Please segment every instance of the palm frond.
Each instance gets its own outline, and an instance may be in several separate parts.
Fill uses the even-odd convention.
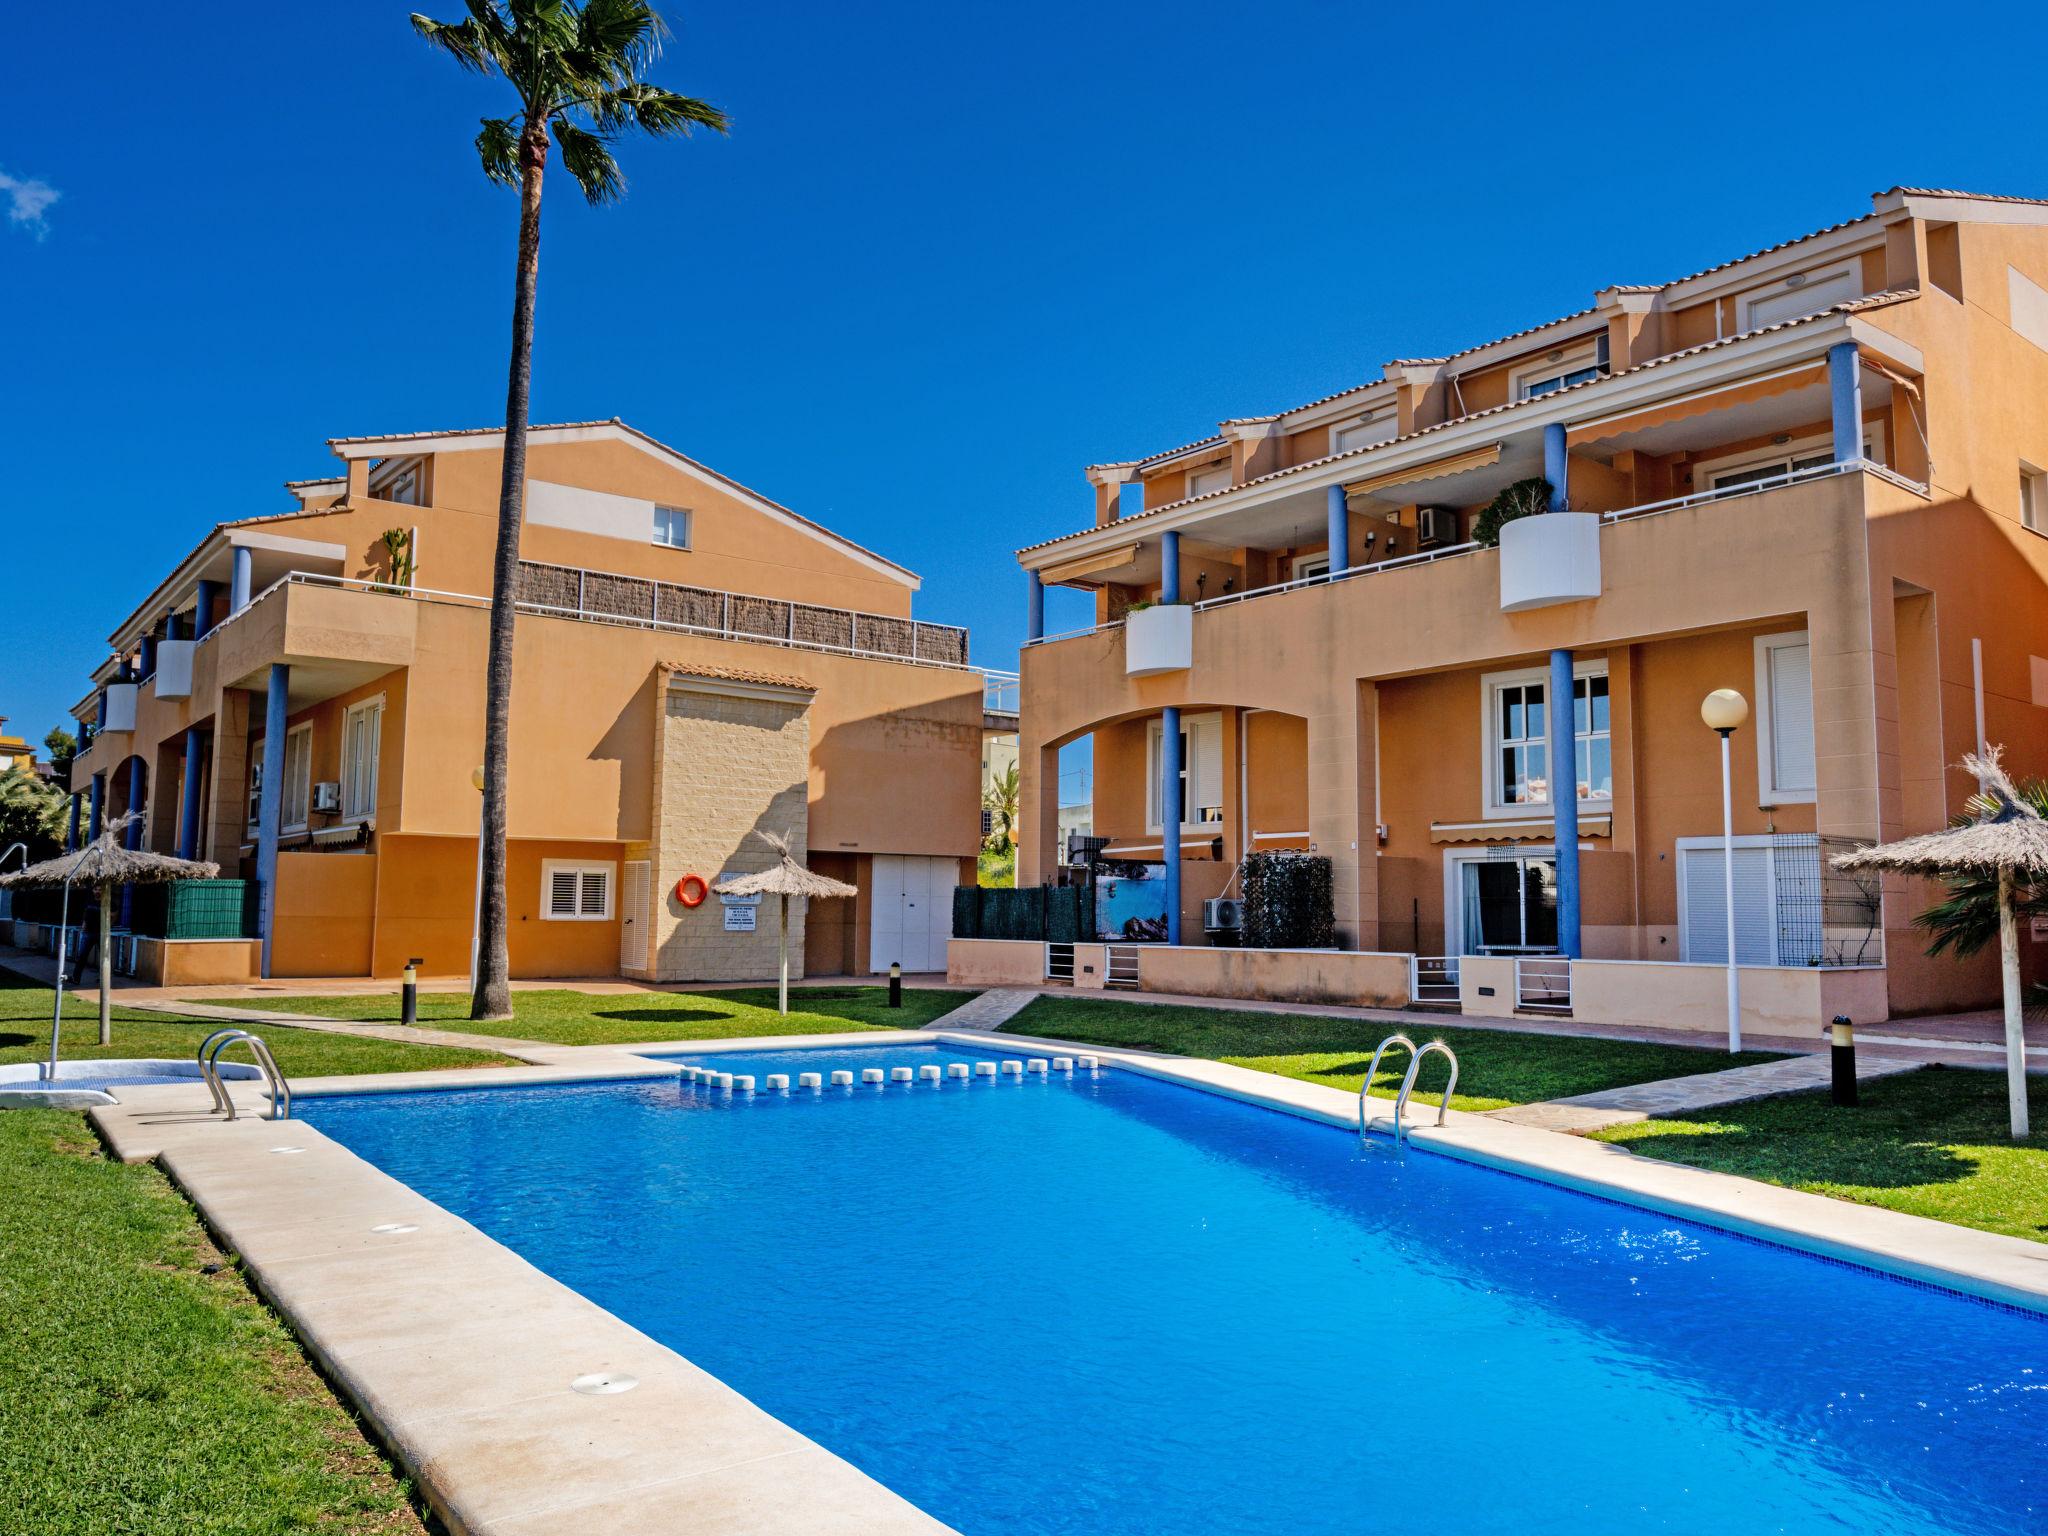
[[[599,131],[608,134],[631,125],[655,137],[686,136],[695,128],[702,127],[721,133],[728,131],[727,114],[713,105],[641,81],[595,94],[586,105]]]
[[[511,187],[518,187],[520,176],[517,160],[518,133],[511,119],[495,119],[485,118],[475,143],[486,176],[494,182]]]
[[[566,51],[582,74],[594,84],[613,86],[632,80],[658,59],[667,29],[659,14],[644,0],[586,0],[576,19],[576,34],[574,44]]]
[[[565,117],[558,115],[551,124],[560,147],[562,163],[592,205],[603,205],[617,201],[624,193],[625,181],[603,135],[579,127]]]
[[[410,19],[413,29],[425,40],[450,55],[463,67],[478,73],[489,74],[502,65],[502,33],[495,33],[474,16],[460,23],[440,22],[419,13],[413,13]],[[473,5],[472,12],[481,7]]]

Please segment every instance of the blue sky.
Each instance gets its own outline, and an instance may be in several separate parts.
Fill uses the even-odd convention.
[[[923,573],[922,616],[972,625],[977,659],[1012,666],[1025,604],[1013,549],[1091,518],[1082,464],[1150,452],[1371,377],[1385,358],[1455,349],[1582,306],[1606,282],[1660,280],[1866,210],[1870,192],[1899,183],[2048,195],[2048,138],[2039,127],[2038,42],[1994,50],[1988,10],[1947,28],[1865,7],[1391,8],[1330,4],[949,7],[876,4],[670,4],[675,37],[655,78],[729,109],[731,138],[624,146],[628,201],[591,211],[555,182],[545,218],[534,418],[622,417]],[[0,51],[0,448],[4,448],[0,710],[36,737],[62,717],[119,619],[214,520],[283,509],[281,480],[331,471],[327,436],[487,424],[501,419],[514,202],[480,178],[469,142],[479,115],[506,109],[501,91],[431,54],[408,31],[403,3],[321,6],[123,7],[87,60],[62,7],[16,8]],[[1052,624],[1084,623],[1085,598],[1053,594]]]

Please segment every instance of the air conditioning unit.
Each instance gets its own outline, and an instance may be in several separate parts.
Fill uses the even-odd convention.
[[[312,786],[311,803],[312,809],[317,812],[338,814],[341,809],[341,785],[337,782],[318,782]]]
[[[1418,547],[1424,549],[1453,545],[1459,542],[1459,514],[1455,508],[1426,506],[1418,508]]]
[[[1230,932],[1241,931],[1243,924],[1243,902],[1240,898],[1219,897],[1206,899],[1203,904],[1203,924],[1205,932]]]

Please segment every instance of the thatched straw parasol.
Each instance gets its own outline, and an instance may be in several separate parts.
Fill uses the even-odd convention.
[[[2019,1140],[2029,1135],[2028,1090],[2019,961],[2015,887],[2021,877],[2034,881],[2048,879],[2048,824],[2020,794],[2000,764],[1998,748],[1964,757],[1962,766],[1979,779],[1980,791],[1970,804],[1975,818],[1967,823],[1838,856],[1833,862],[1841,868],[1869,868],[1936,877],[1953,874],[1993,875],[1996,879],[2012,1137]]]
[[[713,889],[720,895],[744,896],[774,894],[780,897],[780,965],[779,1012],[788,1014],[789,950],[789,899],[848,897],[858,894],[855,886],[812,872],[797,860],[791,850],[792,836],[763,831],[756,833],[779,854],[778,864],[759,872],[719,882]]]
[[[58,1056],[65,967],[64,934],[68,929],[69,888],[76,882],[94,887],[98,893],[99,915],[98,974],[99,980],[99,1044],[111,1044],[111,914],[113,889],[122,884],[154,884],[186,879],[212,879],[220,873],[216,863],[192,861],[121,846],[117,834],[141,815],[138,811],[106,821],[100,836],[79,851],[40,863],[0,878],[0,888],[63,888],[65,893],[60,930],[56,989],[47,1077],[55,1079]]]

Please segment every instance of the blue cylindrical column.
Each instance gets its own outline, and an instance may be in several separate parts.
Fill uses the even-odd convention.
[[[1568,506],[1568,473],[1567,430],[1564,424],[1554,422],[1546,425],[1543,436],[1544,476],[1550,487],[1548,511],[1563,512]]]
[[[204,636],[212,626],[213,607],[218,591],[218,582],[202,579],[196,583],[193,639],[198,639]]]
[[[286,738],[289,666],[273,662],[269,669],[266,704],[261,783],[258,806],[257,875],[259,886],[259,927],[262,944],[261,963],[263,977],[270,977],[271,969]]]
[[[178,852],[179,858],[196,859],[198,855],[200,808],[200,779],[204,734],[200,727],[189,727],[185,735]]]
[[[96,841],[102,831],[104,790],[104,775],[97,773],[91,776],[89,787],[89,818],[88,841]]]
[[[1180,601],[1180,538],[1178,531],[1167,531],[1161,535],[1161,585],[1160,602],[1165,603],[1176,603]]]
[[[143,635],[140,641],[140,656],[138,668],[138,677],[147,678],[153,675],[156,669],[157,653],[157,636],[153,632]]]
[[[1828,365],[1831,397],[1834,458],[1838,464],[1863,457],[1861,372],[1857,346],[1854,342],[1841,342],[1828,349]]]
[[[1045,629],[1044,610],[1044,583],[1040,573],[1035,570],[1028,572],[1027,639],[1036,641],[1043,638]]]
[[[1581,914],[1579,864],[1579,819],[1573,654],[1568,648],[1551,651],[1550,666],[1548,733],[1549,778],[1554,817],[1558,942],[1559,953],[1575,959],[1581,956]]]
[[[66,853],[76,851],[79,846],[83,796],[74,790],[70,795],[70,812],[65,847]]]
[[[123,846],[131,851],[142,847],[146,813],[145,765],[141,756],[130,758],[128,770],[127,811],[131,818],[123,830]],[[131,926],[134,885],[123,883],[120,893],[118,912],[119,926],[125,929]]]
[[[238,546],[233,549],[230,607],[230,613],[237,613],[247,606],[251,599],[253,552],[247,546]]]
[[[1181,939],[1181,830],[1184,819],[1183,761],[1181,723],[1181,713],[1178,707],[1168,706],[1162,712],[1161,765],[1161,812],[1162,846],[1165,871],[1165,908],[1168,944],[1179,944]]]
[[[1327,492],[1327,531],[1329,568],[1332,575],[1348,568],[1349,534],[1348,493],[1343,485],[1332,485]]]
[[[103,686],[96,694],[96,709],[95,730],[105,730],[107,718],[107,693]]]

